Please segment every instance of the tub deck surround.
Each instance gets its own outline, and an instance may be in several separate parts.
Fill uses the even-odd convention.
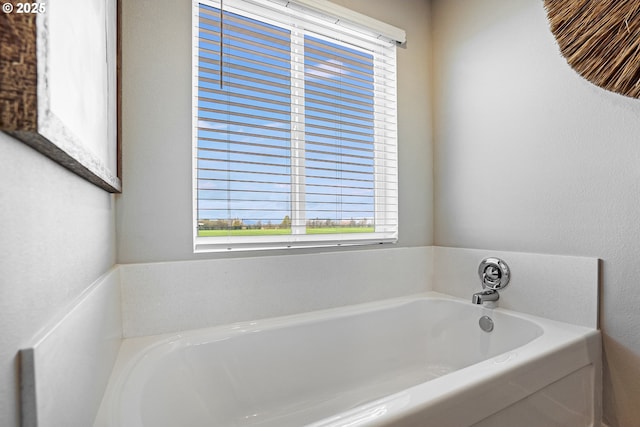
[[[500,290],[499,306],[505,308],[546,318],[598,329],[598,314],[599,286],[598,282],[599,262],[597,258],[474,249],[443,247],[433,246],[433,263],[432,290],[462,298],[471,298],[472,294],[482,290],[477,270],[479,262],[486,257],[495,257],[503,259],[508,265],[511,271],[510,283],[504,290]]]
[[[542,317],[594,328],[598,326],[598,260],[594,258],[456,248],[434,247],[388,248],[285,255],[121,265],[120,270],[123,298],[123,337],[135,337],[194,329],[254,319],[273,317],[408,295],[432,290],[470,300],[473,293],[482,290],[477,273],[478,263],[487,256],[496,256],[506,261],[513,271],[510,286],[500,292],[499,306]]]
[[[156,427],[182,425],[287,427],[308,425],[318,427],[357,426],[471,426],[488,417],[500,423],[502,410],[511,420],[527,411],[540,414],[546,422],[557,421],[557,425],[588,426],[599,424],[598,383],[600,367],[599,333],[593,329],[543,319],[499,308],[492,310],[434,292],[353,306],[164,335],[125,339],[94,427]],[[482,315],[492,316],[495,330],[486,334],[477,324]],[[532,399],[536,404],[521,404]]]
[[[119,351],[122,338],[122,322],[120,310],[120,292],[118,268],[114,267],[97,280],[70,306],[68,311],[44,327],[20,353],[21,385],[21,414],[23,427],[89,426],[93,422]]]
[[[460,297],[464,305],[471,305],[471,295],[481,289],[477,273],[477,264],[486,256],[498,256],[506,261],[512,269],[512,282],[501,294],[499,307],[593,328],[597,326],[597,259],[494,251],[435,247],[398,248],[394,247],[309,254],[292,253],[283,255],[126,265],[117,265],[79,297],[76,303],[29,342],[21,352],[21,395],[23,426],[91,425],[120,348],[121,337],[135,338],[124,342],[118,360],[124,360],[130,349],[140,344],[157,340],[157,334],[188,335],[190,330],[233,324],[254,319],[264,319],[309,312],[433,291]],[[565,385],[580,381],[591,384],[587,378],[594,369],[584,368],[558,386],[548,385],[514,405],[516,415],[533,406],[546,405],[548,395],[561,397],[553,399],[564,403]],[[430,372],[415,373],[408,360],[409,375],[397,372],[398,381],[414,376],[423,380],[445,368],[436,364]],[[382,409],[392,412],[399,404],[390,389],[385,389],[391,401]],[[438,324],[446,324],[456,317],[448,313],[438,320]],[[452,380],[469,367],[443,376]],[[424,387],[400,382],[396,388]],[[476,388],[474,392],[492,394],[490,390]],[[553,426],[553,420],[546,420],[544,427]],[[424,384],[440,383],[438,378]],[[355,386],[355,396],[363,390]],[[433,415],[437,406],[429,404]],[[540,342],[548,333],[532,342]],[[446,389],[448,382],[437,387]]]
[[[120,265],[123,297],[123,332],[125,337],[145,336],[231,323],[240,321],[280,316],[402,296],[431,290],[432,247],[388,247],[372,249],[339,251],[306,254],[293,251],[289,254],[251,257]]]

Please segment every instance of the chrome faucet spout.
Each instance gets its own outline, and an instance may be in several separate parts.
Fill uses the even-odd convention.
[[[484,290],[484,291],[473,294],[472,299],[472,303],[478,305],[482,304],[486,302],[496,302],[499,298],[499,293],[495,290],[490,290]]]

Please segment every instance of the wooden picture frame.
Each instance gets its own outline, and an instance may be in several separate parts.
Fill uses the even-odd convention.
[[[121,193],[120,167],[119,130],[118,0],[88,0],[42,1],[35,4],[4,0],[0,13],[0,130],[22,141],[83,178],[111,193]]]

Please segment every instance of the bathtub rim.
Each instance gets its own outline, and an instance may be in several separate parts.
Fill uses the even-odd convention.
[[[525,394],[516,389],[492,403],[485,400],[479,412],[475,412],[473,417],[476,422],[526,397],[550,383],[591,364],[600,365],[595,358],[595,348],[600,340],[599,330],[549,319],[498,307],[486,310],[511,316],[531,322],[542,329],[542,333],[524,345],[472,365],[459,369],[444,376],[406,389],[317,421],[308,425],[315,427],[333,427],[338,422],[357,421],[369,409],[386,402],[385,423],[407,412],[416,413],[431,405],[442,405],[450,394],[481,389],[491,383],[514,374],[527,376],[527,382],[540,383],[535,389],[529,388]],[[457,297],[432,291],[393,298],[262,319],[243,321],[183,331],[124,339],[94,423],[94,427],[117,425],[120,407],[118,396],[131,372],[150,354],[172,352],[176,345],[183,346],[212,342],[248,333],[316,322],[329,318],[347,317],[361,313],[399,306],[420,300],[444,300],[462,304],[472,303]],[[545,369],[532,376],[525,373],[528,363],[536,364],[557,352],[575,353],[574,366]],[[586,352],[582,351],[585,345],[590,349]],[[478,414],[485,415],[478,419]]]
[[[353,304],[279,316],[240,321],[200,328],[143,336],[124,338],[123,343],[134,343],[132,351],[139,351],[168,342],[195,337],[206,333],[212,336],[234,335],[278,328],[293,323],[299,324],[312,323],[329,316],[337,318],[348,317],[355,314],[382,309],[409,303],[420,300],[442,300],[471,305],[471,302],[458,297],[434,291],[428,291],[404,296]],[[501,313],[524,320],[557,328],[564,328],[568,331],[579,334],[599,330],[589,327],[567,323],[509,309],[498,306],[497,308],[484,308],[491,313]],[[553,329],[543,327],[543,333]]]

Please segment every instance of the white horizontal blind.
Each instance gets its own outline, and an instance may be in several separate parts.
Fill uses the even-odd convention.
[[[332,23],[312,15],[306,16],[268,1],[225,0],[221,14],[219,2],[194,2],[194,35],[194,239],[196,251],[394,242],[397,238],[397,164],[395,46],[346,29],[336,29]]]

